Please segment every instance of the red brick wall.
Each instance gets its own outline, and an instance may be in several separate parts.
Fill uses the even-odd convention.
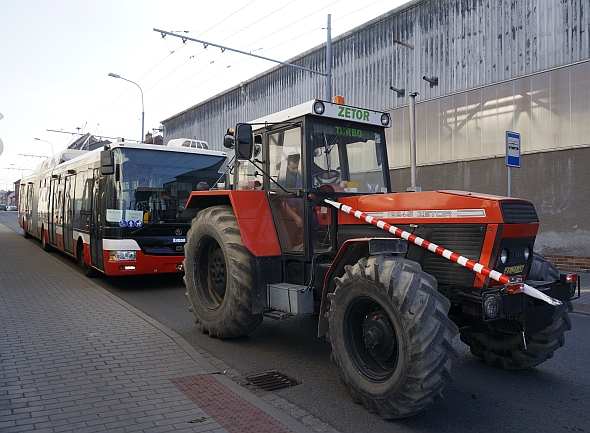
[[[556,255],[554,256],[548,255],[544,257],[559,269],[564,270],[584,272],[590,272],[590,257],[572,256],[564,256]]]

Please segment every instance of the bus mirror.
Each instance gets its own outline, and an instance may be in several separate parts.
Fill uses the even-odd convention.
[[[114,174],[114,162],[113,155],[110,150],[103,150],[100,154],[100,160],[101,164],[100,169],[100,175]]]
[[[254,142],[252,134],[252,126],[249,124],[238,124],[236,127],[236,156],[238,160],[248,160],[252,158],[253,152]]]

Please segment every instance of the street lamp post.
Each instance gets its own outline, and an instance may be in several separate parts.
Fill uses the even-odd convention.
[[[110,73],[107,75],[114,78],[118,78],[129,82],[136,85],[139,89],[141,93],[142,103],[142,129],[141,138],[142,136],[141,142],[143,143],[145,139],[144,134],[144,105],[143,92],[141,88],[138,84],[119,75],[114,73]]]
[[[53,144],[51,142],[38,138],[34,138],[35,140],[45,142],[51,145],[52,151],[52,156],[55,155]]]

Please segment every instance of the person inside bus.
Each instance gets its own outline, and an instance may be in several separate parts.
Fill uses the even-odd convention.
[[[143,177],[138,180],[137,187],[135,193],[135,198],[136,204],[134,209],[139,210],[149,211],[149,202],[152,192],[149,186],[149,182],[147,178]]]

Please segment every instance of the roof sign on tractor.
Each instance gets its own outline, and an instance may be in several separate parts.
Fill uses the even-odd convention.
[[[346,120],[382,127],[391,127],[391,119],[388,113],[375,111],[356,107],[343,105],[344,99],[339,99],[343,104],[328,102],[316,99],[282,111],[255,120],[248,123],[255,124],[260,124],[278,122],[283,122],[287,120],[310,114],[342,120]]]

